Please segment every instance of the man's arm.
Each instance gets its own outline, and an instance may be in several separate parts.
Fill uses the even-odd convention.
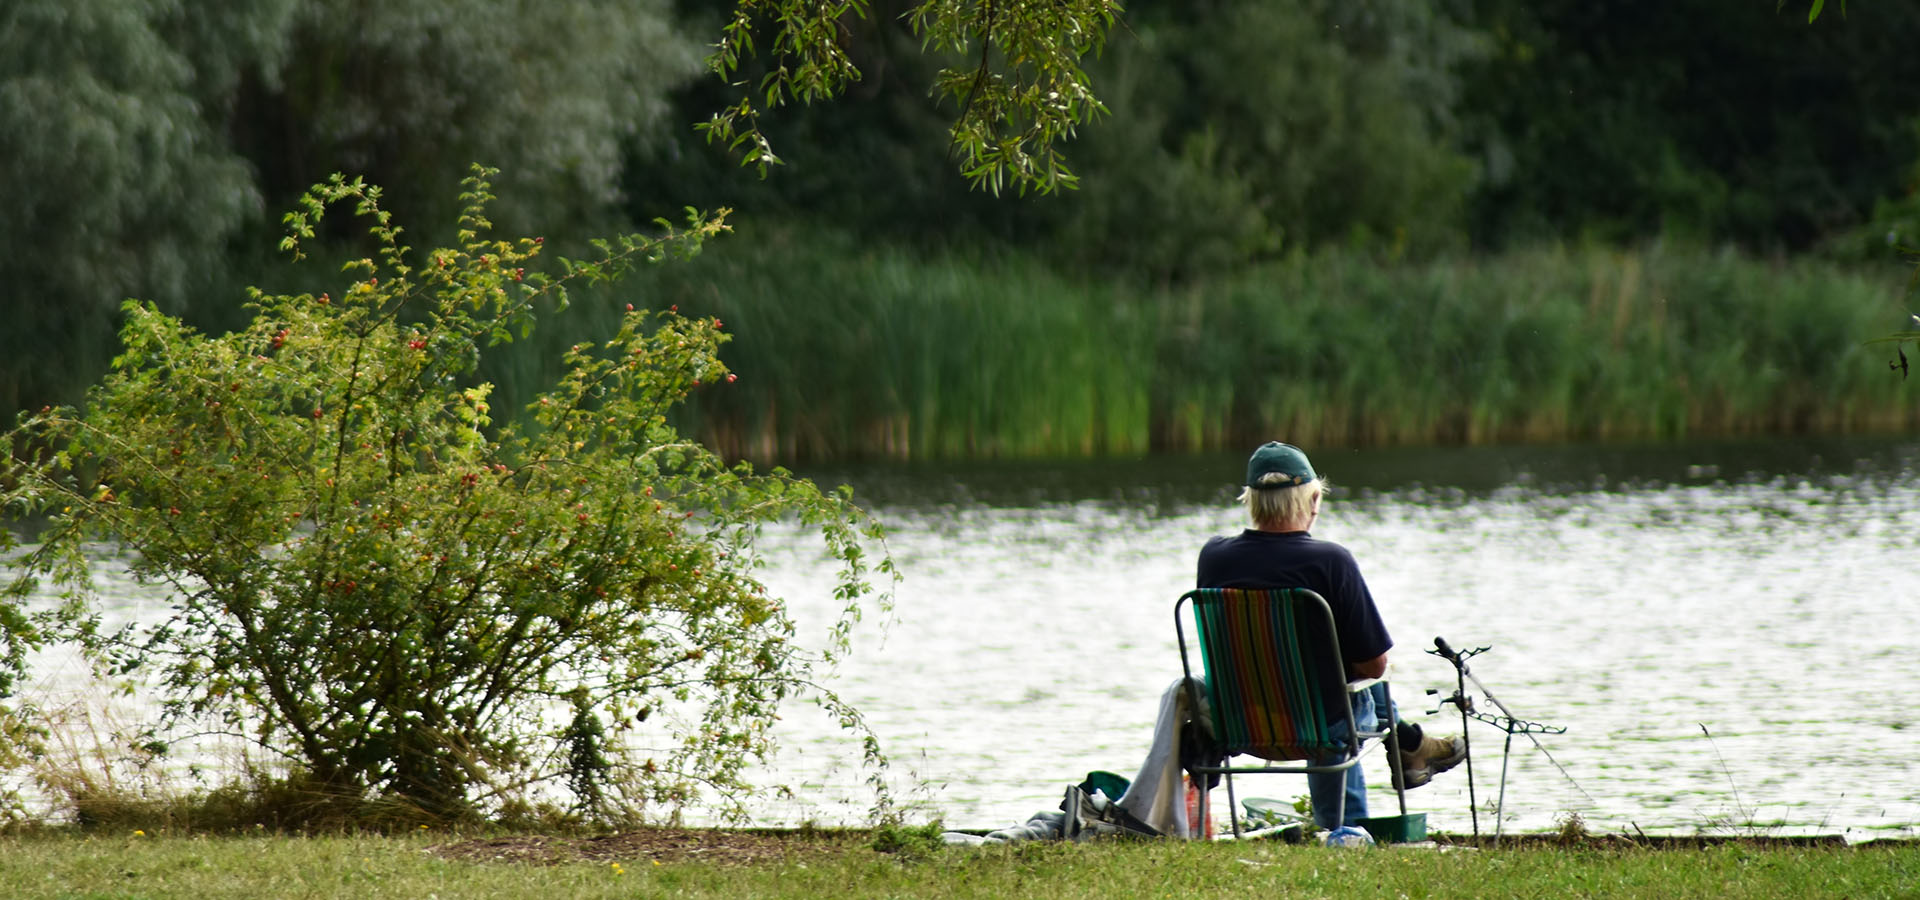
[[[1388,658],[1385,652],[1369,660],[1350,664],[1348,668],[1352,680],[1375,678],[1382,677],[1386,673]]]

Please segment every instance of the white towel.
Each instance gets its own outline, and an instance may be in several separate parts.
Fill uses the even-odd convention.
[[[1187,812],[1186,794],[1179,755],[1181,729],[1191,717],[1183,679],[1175,679],[1163,693],[1149,753],[1125,794],[1117,803],[1120,807],[1165,835],[1181,838],[1193,838]]]

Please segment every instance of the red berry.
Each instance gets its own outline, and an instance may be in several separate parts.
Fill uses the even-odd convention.
[[[729,383],[734,383],[737,379],[737,375],[730,373],[726,375],[726,381]]]
[[[632,303],[625,304],[626,311],[630,312],[634,311],[634,307]]]
[[[533,238],[533,242],[537,245],[544,244],[544,237],[540,237],[536,236],[538,237]]]
[[[317,420],[323,416],[323,410],[318,408],[317,408],[312,411],[312,417]]]
[[[677,313],[678,309],[677,304],[670,306],[670,312]]]

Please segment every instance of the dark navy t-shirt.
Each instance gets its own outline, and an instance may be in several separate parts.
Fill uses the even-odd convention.
[[[1234,537],[1213,537],[1199,553],[1196,588],[1308,588],[1328,600],[1339,636],[1342,656],[1349,665],[1374,659],[1393,646],[1371,595],[1349,551],[1339,544],[1312,538],[1307,532],[1274,533],[1249,529]]]

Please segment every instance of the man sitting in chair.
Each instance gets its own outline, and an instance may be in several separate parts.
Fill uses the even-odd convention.
[[[1340,545],[1312,538],[1308,532],[1318,515],[1327,483],[1315,473],[1304,451],[1289,444],[1270,442],[1258,448],[1248,462],[1245,486],[1238,499],[1248,507],[1254,527],[1235,537],[1212,537],[1199,553],[1196,588],[1307,588],[1323,596],[1331,608],[1349,679],[1379,678],[1386,672],[1391,640],[1360,571],[1348,550]],[[1357,764],[1343,773],[1307,774],[1316,825],[1329,831],[1329,843],[1367,842],[1357,820],[1368,817],[1364,774]],[[1466,753],[1463,740],[1424,736],[1419,726],[1401,722],[1397,734],[1406,768],[1392,772],[1394,786],[1417,787],[1459,763]],[[1362,730],[1376,727],[1375,705],[1386,697],[1382,685],[1355,695],[1355,720]],[[1331,821],[1345,791],[1345,822]]]

